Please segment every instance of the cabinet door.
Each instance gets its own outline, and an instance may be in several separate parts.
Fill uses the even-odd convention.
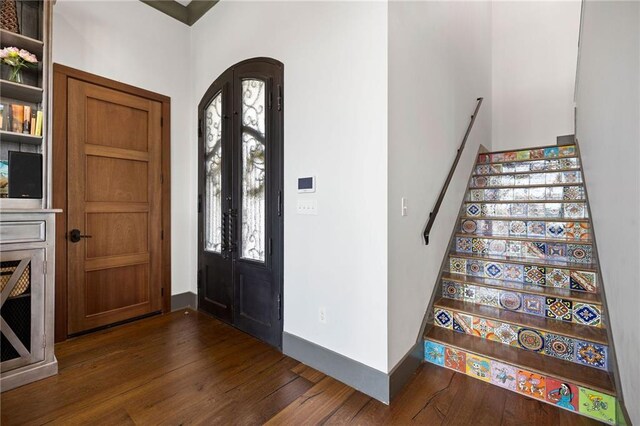
[[[44,271],[45,249],[40,249],[30,250],[2,251],[0,255],[0,281],[1,287],[0,308],[1,356],[0,371],[3,372],[44,360],[44,294],[45,276]]]

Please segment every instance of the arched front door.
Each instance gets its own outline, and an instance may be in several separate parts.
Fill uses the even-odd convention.
[[[282,212],[283,159],[283,64],[272,59],[257,58],[241,62],[225,71],[209,88],[199,104],[199,240],[198,302],[199,308],[277,347],[281,347],[282,329],[283,217]]]

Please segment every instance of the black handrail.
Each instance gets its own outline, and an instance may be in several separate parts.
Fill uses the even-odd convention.
[[[481,105],[483,101],[482,97],[477,98],[477,104],[474,111],[461,144],[457,151],[455,159],[433,209],[430,213],[428,222],[423,233],[425,244],[428,245],[430,232],[440,208],[449,185],[455,171],[463,150],[476,118]]]

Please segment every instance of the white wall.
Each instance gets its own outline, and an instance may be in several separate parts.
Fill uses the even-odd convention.
[[[389,2],[389,162],[388,166],[389,182],[388,224],[389,244],[389,369],[393,368],[416,341],[424,314],[434,287],[464,193],[473,162],[480,143],[491,148],[491,5],[487,2]],[[478,97],[485,99],[459,165],[433,229],[429,246],[424,246],[422,232],[465,132]],[[401,217],[401,197],[408,198],[408,216]]]
[[[493,99],[493,141],[495,150],[502,150],[555,144],[557,136],[574,133],[573,110],[573,96],[576,66],[578,33],[580,14],[580,1],[493,1],[492,13]]]
[[[284,200],[285,234],[284,294],[284,330],[381,371],[387,369],[387,107],[387,5],[382,2],[242,2],[222,1],[192,27],[191,42],[194,52],[191,68],[194,85],[190,108],[194,109],[211,83],[228,67],[244,59],[260,56],[272,57],[284,63],[284,137],[285,177]],[[298,195],[295,186],[297,176],[317,176],[317,193]],[[316,198],[318,203],[318,216],[296,215],[296,201],[300,198]],[[190,149],[191,167],[196,168],[196,134],[191,134]],[[326,307],[326,324],[320,324],[319,307]]]
[[[65,65],[166,95],[171,97],[171,148],[172,230],[172,294],[195,290],[196,284],[196,193],[196,169],[191,167],[195,157],[189,146],[193,141],[190,137],[194,132],[195,108],[190,96],[189,61],[189,28],[181,23],[138,1],[84,1],[58,0],[54,7],[53,48],[53,62]]]
[[[640,288],[639,284],[640,244],[640,170],[640,2],[602,2],[589,0],[585,3],[579,69],[577,99],[577,133],[583,161],[583,165],[610,319],[626,404],[633,423],[640,424],[640,370],[638,360],[640,349]]]

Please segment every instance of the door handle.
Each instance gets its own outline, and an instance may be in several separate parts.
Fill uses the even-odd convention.
[[[69,239],[72,243],[76,243],[80,241],[81,239],[86,238],[92,238],[92,236],[90,235],[82,235],[79,229],[72,229],[69,233]]]

